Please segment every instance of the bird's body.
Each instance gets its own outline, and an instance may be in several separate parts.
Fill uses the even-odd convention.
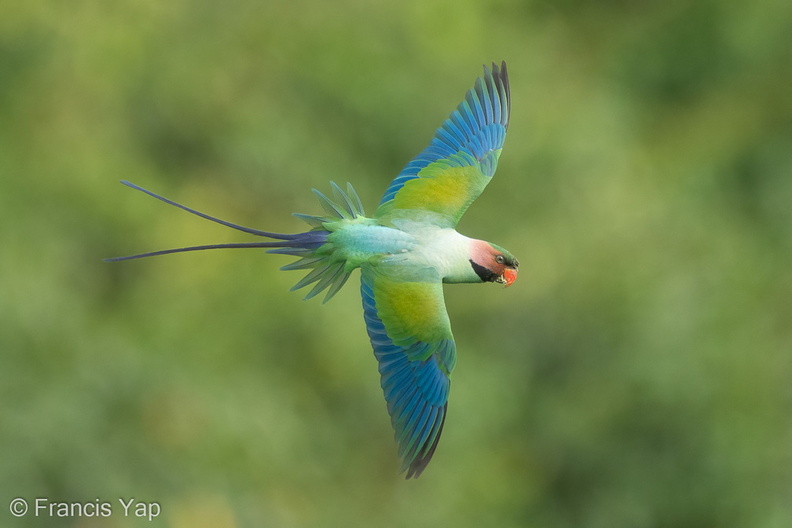
[[[516,279],[518,263],[514,257],[500,246],[464,236],[455,230],[459,218],[492,179],[508,125],[510,98],[505,64],[486,69],[464,100],[440,128],[429,146],[404,168],[391,184],[371,217],[365,215],[361,201],[350,184],[345,191],[333,183],[334,200],[315,190],[326,213],[322,216],[296,215],[313,227],[310,231],[294,234],[273,233],[239,226],[201,213],[124,181],[130,186],[197,215],[247,233],[271,238],[275,241],[197,246],[142,254],[110,260],[121,260],[192,250],[240,247],[266,247],[270,252],[301,257],[281,270],[307,269],[311,270],[293,289],[314,285],[305,298],[310,298],[326,290],[325,302],[342,287],[355,269],[361,269],[361,290],[366,326],[378,363],[382,386],[407,478],[419,476],[434,454],[445,420],[451,372],[456,362],[456,349],[443,299],[443,283],[499,282],[508,286]]]
[[[459,233],[454,228],[444,228],[418,221],[398,221],[395,227],[384,226],[374,219],[362,217],[351,220],[342,220],[328,226],[327,242],[332,245],[333,257],[345,261],[345,268],[351,271],[356,268],[372,268],[401,281],[441,278],[446,283],[481,282],[467,261],[473,240]]]

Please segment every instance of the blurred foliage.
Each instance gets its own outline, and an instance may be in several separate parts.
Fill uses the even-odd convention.
[[[131,497],[161,502],[163,515],[151,525],[176,527],[429,526],[784,528],[792,526],[792,87],[792,3],[780,0],[618,1],[537,0],[362,2],[41,1],[5,4],[0,22],[0,395],[0,489],[2,526],[142,526],[118,512],[108,519],[11,517],[6,505],[15,496],[77,502]],[[433,462],[419,481],[402,481],[355,285],[351,283],[326,307],[287,291],[299,275],[276,270],[288,260],[252,251],[207,252],[107,265],[100,258],[184,245],[248,239],[117,185],[124,178],[217,216],[247,225],[288,233],[304,226],[289,213],[319,211],[309,188],[328,190],[328,180],[353,182],[371,211],[392,176],[423,147],[481,70],[480,64],[505,59],[510,67],[513,102],[512,123],[497,177],[459,225],[462,232],[506,246],[521,259],[521,280],[508,290],[482,286],[448,287],[447,300],[460,354],[444,436]]]

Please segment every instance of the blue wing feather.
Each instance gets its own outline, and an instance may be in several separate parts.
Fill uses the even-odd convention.
[[[452,339],[444,339],[434,343],[418,341],[408,346],[398,346],[389,338],[384,324],[378,315],[376,302],[371,281],[364,271],[361,289],[366,326],[374,351],[381,377],[381,386],[383,390],[403,465],[402,470],[407,470],[407,478],[418,477],[432,458],[445,420],[450,382],[448,375],[453,366],[455,347]]]
[[[421,177],[419,173],[428,166],[438,161],[463,153],[468,154],[467,165],[478,167],[486,179],[483,185],[478,187],[470,201],[474,199],[495,172],[499,152],[503,145],[509,122],[510,94],[508,78],[505,62],[499,66],[493,63],[492,68],[484,67],[484,75],[476,80],[474,86],[437,131],[428,146],[403,168],[387,189],[380,202],[380,206],[393,200],[398,193],[408,181]]]

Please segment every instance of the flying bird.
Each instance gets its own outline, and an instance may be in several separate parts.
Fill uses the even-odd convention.
[[[407,479],[420,477],[435,452],[447,414],[450,377],[456,361],[456,347],[443,297],[443,283],[500,283],[508,287],[517,279],[518,261],[503,247],[459,234],[455,228],[464,212],[486,187],[495,172],[509,123],[510,92],[506,63],[488,67],[436,133],[427,148],[405,166],[388,187],[372,216],[366,216],[360,198],[349,183],[344,190],[331,181],[333,199],[314,189],[325,215],[294,214],[312,227],[303,233],[281,234],[241,226],[208,215],[172,201],[129,182],[121,183],[203,218],[271,241],[218,244],[177,248],[105,260],[119,261],[180,252],[224,248],[270,248],[267,252],[300,257],[282,270],[311,270],[292,290],[312,285],[306,300],[326,290],[325,302],[335,295],[357,267],[361,270],[361,291],[365,322],[375,356],[402,466]]]

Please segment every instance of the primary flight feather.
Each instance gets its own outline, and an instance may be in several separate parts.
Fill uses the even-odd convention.
[[[349,183],[345,191],[331,181],[334,200],[314,190],[326,214],[320,216],[296,214],[313,228],[309,231],[295,234],[274,233],[240,226],[205,214],[162,197],[129,182],[122,183],[189,212],[246,233],[271,238],[275,241],[192,246],[111,259],[118,261],[186,251],[225,248],[271,248],[268,252],[301,257],[296,261],[280,268],[286,270],[311,269],[292,289],[313,285],[305,299],[326,291],[325,303],[343,286],[355,268],[361,268],[361,291],[366,327],[378,364],[382,387],[406,478],[419,477],[435,452],[447,414],[450,375],[456,362],[456,348],[443,298],[443,283],[470,283],[495,282],[510,286],[517,277],[518,262],[509,252],[495,244],[462,236],[454,229],[465,210],[482,192],[495,172],[509,123],[510,95],[506,64],[491,64],[436,133],[430,144],[392,180],[372,217],[366,217],[360,199]]]

